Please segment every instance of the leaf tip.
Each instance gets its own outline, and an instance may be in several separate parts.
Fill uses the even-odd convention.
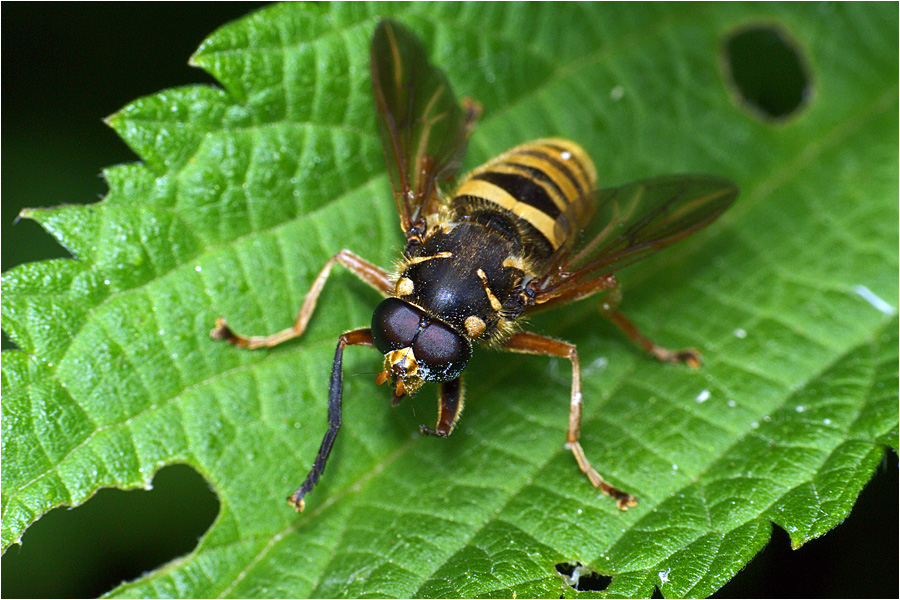
[[[199,68],[204,68],[205,64],[203,60],[203,50],[204,48],[202,44],[188,59],[187,64],[192,67]]]
[[[124,118],[123,114],[124,110],[120,110],[102,119],[103,123],[110,128],[118,133],[120,130],[120,126]]]
[[[17,224],[21,219],[35,220],[35,216],[36,212],[40,210],[36,208],[28,208],[26,207],[21,210],[16,217],[13,224]]]

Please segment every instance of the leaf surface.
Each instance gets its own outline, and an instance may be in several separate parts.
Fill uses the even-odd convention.
[[[722,586],[767,543],[773,522],[788,531],[796,547],[841,523],[888,446],[897,449],[897,6],[887,5],[788,6],[761,5],[479,4],[277,5],[222,28],[205,41],[192,59],[223,85],[173,89],[135,101],[108,121],[144,162],[107,169],[108,195],[100,204],[28,211],[72,252],[74,258],[22,265],[4,273],[3,327],[22,350],[3,352],[2,540],[4,550],[51,507],[84,503],[99,487],[146,487],[162,465],[186,462],[207,478],[221,501],[221,514],[193,553],[112,592],[116,596],[297,597],[573,595],[553,565],[578,561],[612,577],[608,595],[706,596]],[[604,186],[664,173],[706,172],[733,178],[743,190],[735,207],[708,230],[624,273],[624,309],[643,330],[668,347],[698,346],[706,360],[699,371],[654,363],[628,344],[587,302],[537,316],[528,328],[577,343],[584,371],[583,447],[604,475],[641,499],[627,514],[589,487],[565,447],[569,364],[479,350],[468,370],[468,409],[451,439],[418,437],[416,425],[433,421],[432,389],[392,410],[370,376],[382,363],[377,353],[353,348],[345,355],[344,425],[325,476],[298,517],[283,500],[305,476],[325,428],[327,378],[338,332],[367,324],[378,295],[345,272],[334,271],[306,336],[276,349],[246,353],[208,339],[214,319],[225,315],[238,332],[271,333],[289,324],[324,261],[344,246],[385,267],[397,256],[401,239],[378,138],[368,72],[368,45],[378,16],[389,12],[419,34],[458,92],[479,99],[486,111],[469,144],[469,168],[524,140],[550,135],[573,138],[594,156]],[[812,73],[815,93],[801,115],[779,126],[761,121],[736,104],[720,62],[721,41],[736,28],[756,22],[776,23],[795,37]]]

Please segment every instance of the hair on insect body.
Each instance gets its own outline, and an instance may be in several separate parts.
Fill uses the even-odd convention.
[[[340,264],[387,297],[374,309],[371,325],[339,335],[329,385],[328,426],[310,473],[288,500],[298,510],[304,510],[305,498],[321,477],[341,424],[343,350],[348,346],[373,346],[384,355],[383,369],[376,377],[377,384],[391,383],[392,405],[417,392],[426,381],[439,383],[436,427],[419,426],[422,434],[445,438],[452,433],[463,408],[462,374],[472,355],[473,344],[485,344],[498,350],[563,358],[571,361],[571,395],[566,443],[589,482],[614,499],[622,511],[636,504],[637,498],[611,485],[593,468],[579,442],[582,413],[581,368],[575,345],[520,329],[522,317],[605,292],[601,313],[648,353],[663,361],[699,366],[700,356],[695,350],[670,351],[647,338],[616,308],[622,295],[614,272],[685,238],[714,221],[733,203],[739,191],[729,179],[706,175],[662,176],[598,190],[596,169],[589,155],[575,142],[560,138],[538,139],[510,149],[465,176],[448,197],[441,188],[456,178],[471,133],[482,108],[470,99],[457,100],[444,73],[429,63],[422,43],[402,25],[386,19],[375,28],[370,57],[375,105],[400,224],[407,241],[397,268],[391,273],[344,248],[327,261],[306,295],[293,326],[270,336],[245,336],[234,333],[222,318],[217,321],[212,337],[248,349],[271,347],[304,334],[333,265]]]

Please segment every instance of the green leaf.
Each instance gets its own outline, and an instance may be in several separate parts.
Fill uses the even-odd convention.
[[[773,522],[789,532],[794,547],[823,534],[844,520],[887,446],[898,446],[897,359],[897,6],[891,5],[580,5],[470,4],[276,5],[222,28],[202,44],[192,61],[214,75],[225,89],[200,86],[170,90],[133,102],[108,121],[144,162],[107,169],[108,195],[100,204],[28,211],[72,252],[74,259],[21,265],[3,274],[3,327],[22,350],[3,352],[2,540],[4,550],[51,507],[84,503],[100,487],[146,487],[162,465],[186,462],[207,478],[221,501],[221,513],[193,553],[112,592],[121,596],[574,596],[553,565],[578,561],[612,577],[608,595],[706,596],[722,586],[767,543]],[[325,427],[327,381],[337,333],[367,323],[378,295],[344,271],[332,274],[306,336],[269,351],[245,352],[208,339],[214,319],[224,315],[239,332],[272,333],[290,324],[312,279],[328,258],[344,246],[385,267],[397,256],[401,240],[379,143],[368,75],[368,44],[378,16],[388,12],[418,32],[459,93],[479,99],[485,110],[466,159],[470,168],[519,142],[545,135],[569,136],[589,149],[605,184],[672,172],[707,172],[734,178],[743,190],[736,206],[708,230],[622,274],[626,289],[623,309],[647,333],[670,347],[697,345],[706,359],[700,371],[658,364],[634,349],[585,302],[536,317],[528,328],[577,343],[584,368],[583,447],[602,472],[641,501],[625,514],[590,487],[563,446],[568,412],[568,363],[478,350],[468,372],[468,408],[456,433],[446,441],[419,437],[416,424],[433,421],[432,390],[393,410],[368,374],[381,368],[378,353],[352,348],[345,357],[344,425],[326,474],[299,516],[283,500],[306,475]],[[793,36],[811,72],[814,92],[802,113],[782,124],[765,123],[736,102],[720,62],[722,42],[731,32],[755,22],[778,25]]]

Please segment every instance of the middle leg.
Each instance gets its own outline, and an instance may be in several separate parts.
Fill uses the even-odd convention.
[[[637,504],[637,498],[616,488],[606,481],[602,477],[590,464],[579,442],[582,413],[582,400],[580,367],[576,347],[572,344],[528,332],[517,332],[504,343],[505,348],[513,352],[562,357],[570,360],[572,367],[572,382],[569,421],[567,435],[567,446],[572,452],[580,468],[594,486],[617,501],[618,508],[624,510]]]
[[[608,319],[631,340],[649,354],[664,362],[684,363],[693,368],[700,367],[701,359],[699,352],[691,348],[673,351],[657,344],[645,335],[617,308],[622,296],[621,287],[616,277],[612,275],[606,275],[585,281],[565,284],[558,288],[536,293],[535,299],[535,310],[540,310],[584,299],[599,293],[607,293],[600,305],[600,313]]]
[[[651,339],[644,335],[631,320],[626,317],[617,307],[622,297],[621,287],[617,284],[601,302],[600,307],[601,314],[608,319],[622,331],[625,335],[646,352],[661,361],[675,363],[683,363],[692,368],[698,368],[701,364],[701,357],[698,351],[692,348],[677,350],[671,350],[657,344]]]

